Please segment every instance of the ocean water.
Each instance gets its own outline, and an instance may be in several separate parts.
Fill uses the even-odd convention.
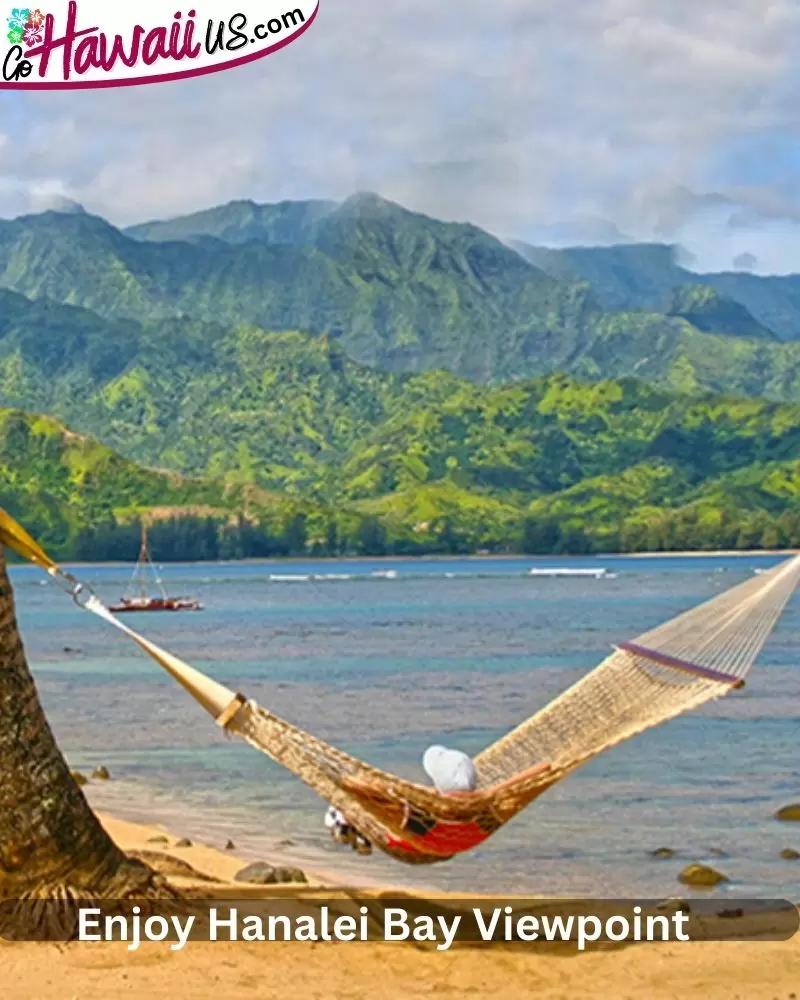
[[[800,825],[775,822],[776,808],[800,799],[800,595],[789,605],[743,691],[650,731],[600,756],[547,792],[480,849],[445,864],[420,869],[400,865],[379,854],[363,859],[331,843],[322,822],[325,804],[303,784],[246,744],[226,739],[208,717],[132,643],[73,603],[32,567],[11,570],[24,640],[44,704],[61,746],[74,767],[109,766],[114,780],[88,786],[92,802],[128,818],[160,821],[180,835],[221,846],[231,837],[245,857],[273,856],[343,871],[349,880],[475,891],[619,897],[676,894],[678,871],[692,861],[707,861],[731,879],[717,894],[800,899],[800,864],[778,857],[784,846],[800,850]],[[204,612],[130,618],[145,635],[237,690],[338,746],[399,774],[423,781],[419,757],[435,741],[474,753],[510,729],[600,661],[615,641],[631,637],[773,564],[776,557],[731,557],[295,562],[164,566],[162,574],[170,592],[200,597]],[[130,566],[87,566],[76,571],[109,603],[118,598],[129,580]],[[532,565],[605,566],[617,577],[552,579],[526,576]],[[657,861],[649,853],[664,845],[677,851],[673,859]]]

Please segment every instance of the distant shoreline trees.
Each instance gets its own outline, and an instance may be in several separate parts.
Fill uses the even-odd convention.
[[[664,509],[650,516],[633,515],[603,534],[588,532],[575,521],[530,516],[505,536],[472,534],[451,518],[443,518],[422,536],[400,530],[371,515],[341,523],[333,517],[312,527],[306,514],[296,514],[278,526],[255,523],[243,518],[177,517],[155,521],[148,527],[151,549],[157,562],[232,561],[250,559],[313,557],[318,558],[493,554],[502,555],[581,555],[609,553],[734,550],[738,551],[800,548],[800,511],[786,511],[775,517],[765,511],[717,511],[713,517],[705,508],[682,508],[675,511]],[[90,528],[83,529],[70,541],[61,546],[60,558],[87,562],[134,562],[139,551],[140,521],[117,523],[110,519]]]

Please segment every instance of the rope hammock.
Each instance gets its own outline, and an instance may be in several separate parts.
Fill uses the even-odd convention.
[[[600,753],[652,727],[740,687],[800,579],[800,554],[628,642],[620,642],[602,663],[532,717],[474,758],[479,778],[476,791],[446,794],[382,771],[322,741],[217,682],[145,638],[117,619],[89,589],[59,567],[17,523],[0,509],[0,541],[47,571],[80,605],[123,632],[179,682],[227,734],[240,737],[295,774],[347,817],[348,822],[388,855],[408,864],[439,863],[480,844],[552,785]]]

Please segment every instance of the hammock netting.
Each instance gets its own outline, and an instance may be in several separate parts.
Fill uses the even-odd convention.
[[[94,597],[88,608],[126,632],[175,677],[214,716],[227,733],[239,736],[294,773],[336,808],[375,845],[399,860],[413,864],[440,862],[476,846],[557,781],[598,754],[647,729],[741,687],[745,677],[800,579],[800,556],[736,587],[629,642],[623,642],[598,666],[552,702],[475,758],[479,781],[476,792],[448,795],[382,771],[324,742],[217,683],[146,640],[115,619]]]
[[[71,575],[64,573],[17,524],[0,511],[0,539],[62,581],[83,606],[125,633],[179,682],[228,734],[240,737],[295,774],[344,815],[349,823],[384,852],[408,864],[442,862],[481,843],[557,781],[594,757],[637,734],[743,686],[745,678],[800,579],[800,556],[794,557],[616,648],[603,662],[526,721],[475,757],[479,781],[474,792],[446,794],[380,770],[326,743],[222,685],[146,639],[118,620],[94,595],[87,596]]]

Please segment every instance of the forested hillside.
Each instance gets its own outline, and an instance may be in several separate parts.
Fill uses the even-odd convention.
[[[0,396],[4,445],[0,460],[5,502],[63,554],[131,554],[141,516],[158,520],[162,558],[345,552],[565,551],[800,544],[800,345],[789,336],[792,280],[743,280],[695,275],[678,267],[670,247],[645,246],[560,251],[508,246],[474,226],[439,222],[369,195],[342,203],[308,202],[263,206],[242,202],[124,232],[86,213],[48,213],[0,223]]]

